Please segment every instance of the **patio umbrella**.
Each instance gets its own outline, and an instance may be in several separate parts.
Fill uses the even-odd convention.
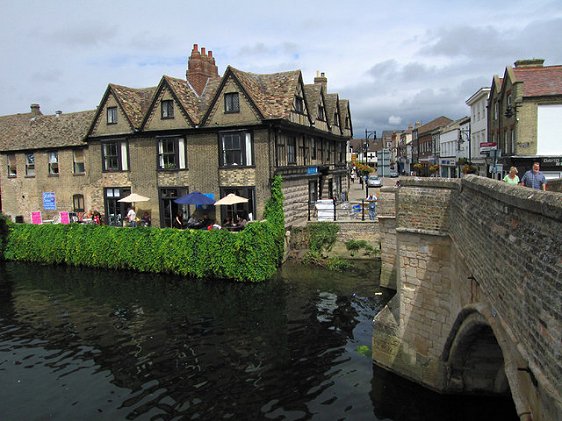
[[[215,205],[232,205],[240,203],[247,203],[250,199],[242,197],[236,195],[232,193],[231,193],[226,196],[215,202]]]
[[[141,202],[145,202],[150,200],[150,198],[134,193],[130,194],[130,195],[118,200],[118,202],[130,203]]]
[[[212,205],[216,202],[211,198],[197,191],[195,191],[174,200],[174,202],[178,204],[197,205]]]

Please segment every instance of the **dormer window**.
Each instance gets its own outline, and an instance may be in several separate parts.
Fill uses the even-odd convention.
[[[339,116],[338,112],[335,112],[334,115],[334,125],[339,127]]]
[[[346,116],[345,121],[345,129],[350,129],[350,123],[349,116]]]
[[[240,112],[239,93],[235,92],[236,93],[227,93],[224,95],[225,105],[225,113],[236,113]]]
[[[163,100],[161,103],[161,118],[164,119],[173,119],[174,117],[174,104],[173,100]]]
[[[319,104],[318,107],[318,120],[325,121],[325,114],[323,105]]]
[[[108,107],[107,110],[107,124],[117,124],[117,107]]]
[[[295,96],[294,104],[295,110],[295,112],[302,114],[304,113],[304,102],[303,98],[299,96]]]

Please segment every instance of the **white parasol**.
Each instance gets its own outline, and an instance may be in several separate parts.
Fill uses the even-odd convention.
[[[141,202],[145,202],[150,200],[150,198],[134,193],[130,194],[130,195],[118,200],[118,202],[129,203]]]
[[[250,200],[247,198],[241,197],[236,195],[232,193],[231,193],[226,196],[220,199],[214,203],[215,207],[217,205],[232,205],[240,203],[246,203]]]

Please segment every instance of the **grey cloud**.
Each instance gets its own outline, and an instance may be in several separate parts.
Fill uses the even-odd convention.
[[[42,37],[62,45],[66,45],[74,47],[78,46],[83,47],[89,47],[110,44],[116,39],[119,32],[117,25],[108,25],[101,23],[81,23],[83,24],[65,26],[53,31],[44,33]]]

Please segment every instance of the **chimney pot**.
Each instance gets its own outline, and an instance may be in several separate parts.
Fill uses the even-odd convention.
[[[31,107],[30,105],[32,115],[37,116],[42,114],[40,110],[40,105],[38,104],[31,104]]]
[[[207,48],[203,47],[201,49],[201,55],[204,56],[206,55],[206,49]]]
[[[212,52],[210,49],[208,52],[208,56],[209,58],[213,58],[212,53]]]
[[[59,117],[62,113],[62,111],[61,110],[57,110],[56,113],[56,117]]]

